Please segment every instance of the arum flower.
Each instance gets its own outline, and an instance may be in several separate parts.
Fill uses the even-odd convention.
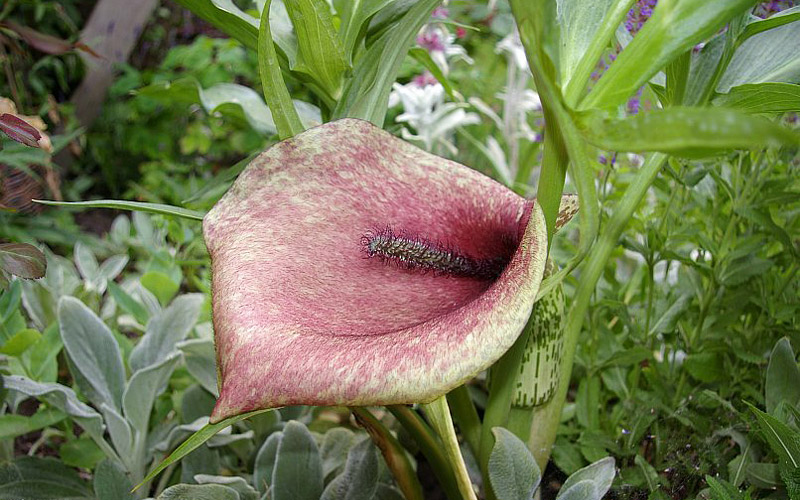
[[[308,130],[276,145],[255,159],[205,218],[203,228],[212,263],[212,291],[220,392],[211,422],[253,410],[295,404],[365,406],[432,401],[493,364],[513,343],[528,321],[546,262],[546,226],[540,207],[472,169],[428,153],[362,120],[344,119]]]

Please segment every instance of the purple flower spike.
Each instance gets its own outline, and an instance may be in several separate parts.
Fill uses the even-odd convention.
[[[362,120],[344,119],[314,128],[276,145],[254,160],[204,220],[204,236],[212,261],[212,290],[220,395],[210,421],[215,422],[250,410],[296,404],[361,406],[432,401],[490,366],[512,345],[526,324],[542,278],[546,255],[545,223],[540,207],[472,169],[421,150]],[[575,196],[567,196],[558,223],[563,224],[576,211]]]

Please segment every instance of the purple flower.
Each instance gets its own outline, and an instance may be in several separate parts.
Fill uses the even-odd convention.
[[[419,46],[431,52],[437,51],[440,52],[445,52],[445,42],[436,30],[426,30],[417,37],[416,41]]]

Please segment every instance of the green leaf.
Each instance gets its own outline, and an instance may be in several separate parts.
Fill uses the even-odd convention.
[[[0,439],[13,438],[32,432],[57,423],[67,417],[66,413],[54,408],[42,408],[31,416],[25,416],[13,414],[8,414],[0,415]]]
[[[0,498],[27,499],[46,499],[61,500],[67,498],[71,500],[81,498],[93,498],[88,484],[78,476],[77,471],[53,458],[47,458],[22,456],[11,461],[4,461],[0,467]]]
[[[284,139],[295,135],[303,131],[304,129],[285,84],[274,46],[269,22],[265,22],[269,17],[271,0],[266,0],[262,11],[261,22],[258,34],[258,50],[259,72],[265,99],[271,111],[280,138]]]
[[[420,0],[414,4],[402,18],[394,23],[369,47],[356,64],[352,77],[346,85],[342,96],[333,112],[333,118],[353,117],[370,121],[381,127],[385,118],[389,93],[412,42],[422,26],[428,20],[433,10],[442,0]]]
[[[121,200],[102,200],[75,202],[63,202],[44,200],[31,200],[37,203],[48,205],[87,208],[108,208],[122,210],[128,210],[176,216],[194,220],[202,221],[205,213],[169,205],[154,203],[137,202]]]
[[[180,353],[173,351],[170,355],[142,369],[135,371],[124,392],[122,402],[125,416],[132,427],[142,435],[146,435],[149,428],[150,414],[156,398],[164,389],[181,357]]]
[[[295,0],[284,3],[295,30],[298,42],[298,61],[293,70],[308,74],[326,92],[328,97],[335,101],[341,96],[344,74],[349,66],[334,27],[329,5],[325,0]]]
[[[128,361],[132,371],[137,371],[161,362],[173,353],[178,343],[184,339],[194,327],[200,314],[200,310],[205,300],[205,296],[201,294],[186,294],[178,297],[165,309],[150,320],[145,333],[132,351]]]
[[[633,152],[656,151],[694,158],[718,154],[731,149],[761,149],[767,147],[792,146],[800,144],[800,134],[780,126],[765,118],[745,114],[738,111],[719,108],[672,107],[639,114],[629,118],[615,119],[599,112],[583,113],[578,117],[584,137],[594,145],[607,150]]]
[[[695,0],[660,1],[655,8],[652,16],[622,52],[579,106],[580,109],[604,108],[615,108],[625,101],[677,56],[692,49],[696,44],[713,35],[733,17],[742,13],[754,4],[754,0],[732,0],[721,2],[699,2]]]
[[[177,101],[200,104],[210,114],[218,113],[236,119],[244,120],[255,130],[265,136],[271,136],[278,132],[270,110],[260,95],[252,89],[242,85],[230,83],[220,83],[204,89],[196,78],[187,77],[170,82],[159,82],[137,90],[137,95],[145,96],[161,102],[173,102]],[[320,110],[316,106],[295,99],[294,103],[304,127],[310,127],[321,123]]]
[[[38,341],[41,337],[41,335],[38,331],[31,329],[24,329],[14,334],[7,342],[5,342],[0,349],[0,354],[5,354],[11,356],[19,356]]]
[[[711,490],[716,495],[715,500],[742,500],[743,497],[740,491],[733,485],[721,479],[716,479],[711,476],[706,475],[705,479]]]
[[[722,76],[716,90],[723,93],[729,92],[731,88],[745,84],[771,82],[800,83],[800,52],[797,46],[797,41],[800,37],[800,22],[792,22],[754,35],[739,46]]]
[[[135,496],[130,492],[132,485],[130,479],[121,468],[118,463],[108,459],[99,463],[94,472],[94,490],[98,500],[134,500]]]
[[[782,485],[778,465],[771,463],[750,463],[746,469],[746,476],[749,483],[759,488],[767,488],[774,489]]]
[[[323,472],[323,477],[327,479],[330,475],[344,466],[348,455],[349,450],[352,446],[355,439],[354,433],[346,428],[338,427],[334,427],[325,433],[320,450]]]
[[[275,466],[273,472],[271,493],[273,500],[319,500],[323,490],[322,466],[319,451],[312,435],[302,423],[295,421],[289,421],[284,428],[283,437],[278,445]]]
[[[488,465],[489,482],[498,500],[532,500],[541,479],[541,473],[532,455],[523,442],[511,432],[501,427],[494,427],[492,431],[496,440],[490,455]]]
[[[26,395],[35,397],[66,413],[71,417],[93,436],[102,439],[104,429],[103,418],[94,409],[79,401],[74,392],[68,387],[58,384],[36,382],[21,376],[8,375],[3,377],[3,385],[5,389],[14,390]]]
[[[717,106],[738,109],[750,113],[777,113],[792,112],[800,110],[800,85],[785,83],[759,83],[741,85],[731,88],[728,93],[716,96],[712,102]]]
[[[124,311],[132,315],[139,324],[146,325],[149,318],[149,314],[146,308],[114,282],[110,281],[108,284],[108,289],[111,296],[119,307]]]
[[[603,498],[612,485],[615,474],[615,461],[613,457],[606,457],[591,464],[573,473],[564,483],[556,498],[558,500],[599,500]]]
[[[352,500],[371,499],[377,490],[379,467],[377,450],[370,439],[366,438],[351,448],[348,454],[344,472],[331,481],[325,489],[320,500]]]
[[[697,380],[708,383],[718,381],[725,377],[723,358],[718,352],[699,352],[701,353],[690,354],[685,358],[684,365],[685,369]]]
[[[178,484],[165,489],[157,498],[157,500],[240,500],[239,494],[233,489],[223,485],[215,484],[191,485],[193,484]]]
[[[177,462],[211,438],[219,432],[235,423],[250,417],[266,412],[271,410],[257,410],[229,418],[214,424],[208,424],[193,434],[177,448],[153,470],[134,488],[133,492],[150,481],[170,465]]]
[[[765,388],[765,398],[767,413],[774,416],[778,405],[784,401],[792,406],[800,405],[800,370],[795,359],[795,355],[788,337],[784,337],[777,342],[772,351],[766,375]]]
[[[140,281],[141,285],[155,296],[162,306],[168,304],[179,290],[180,284],[175,282],[172,278],[163,272],[159,271],[149,271],[141,276]]]
[[[205,474],[198,474],[194,476],[194,480],[198,482],[198,484],[216,484],[225,486],[237,492],[239,496],[239,500],[258,500],[259,496],[255,489],[242,477],[234,476],[225,476]]]
[[[25,362],[27,366],[28,374],[32,379],[42,382],[55,382],[57,373],[57,357],[63,346],[59,330],[57,323],[54,322],[46,329],[41,337],[23,356]]]
[[[205,390],[218,397],[217,375],[216,366],[216,355],[213,340],[209,339],[190,339],[179,343],[176,345],[183,353],[186,367],[189,372]]]
[[[5,243],[0,245],[0,269],[19,277],[27,279],[36,279],[44,277],[46,269],[46,259],[43,253],[35,247],[31,245],[23,243]]]
[[[177,2],[239,41],[248,47],[255,48],[257,44],[258,30],[258,20],[238,8],[232,0],[176,0]]]
[[[77,298],[66,296],[59,301],[58,314],[61,335],[64,347],[72,363],[72,372],[82,391],[90,400],[98,406],[105,403],[119,411],[125,384],[125,371],[118,345],[111,332],[101,319],[96,315]]]
[[[746,402],[756,418],[763,435],[772,450],[779,458],[781,462],[793,468],[800,468],[800,434],[775,418],[759,410],[754,406]]]
[[[617,27],[629,9],[634,0],[603,0],[592,2],[577,0],[558,0],[558,24],[560,28],[559,66],[560,84],[568,101],[575,102],[585,87],[590,76],[602,54],[608,45]]]
[[[253,472],[253,482],[258,491],[263,494],[267,492],[272,483],[273,473],[275,466],[278,447],[283,437],[283,432],[275,432],[270,435],[260,448],[255,461]]]
[[[94,441],[84,434],[79,438],[68,441],[60,447],[59,452],[62,461],[67,465],[89,469],[94,468],[96,464],[106,457],[103,452]]]
[[[791,23],[800,20],[800,5],[774,14],[765,19],[755,18],[745,26],[743,30],[739,35],[737,39],[737,44],[740,44],[749,38],[759,33]]]
[[[349,63],[353,63],[353,56],[357,48],[356,45],[361,36],[366,29],[367,22],[377,13],[385,7],[393,3],[396,0],[334,0],[334,5],[340,18],[339,37],[343,52]]]

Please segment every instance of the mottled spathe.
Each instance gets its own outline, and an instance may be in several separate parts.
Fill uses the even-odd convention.
[[[256,158],[204,220],[204,236],[212,259],[214,320],[221,394],[211,418],[214,422],[249,410],[295,404],[332,405],[372,405],[430,401],[472,377],[498,359],[514,343],[529,315],[542,277],[546,254],[546,236],[543,215],[537,203],[521,198],[502,185],[462,165],[431,155],[362,120],[345,119],[320,126],[280,143]],[[509,262],[498,278],[488,279],[416,272],[364,257],[362,242],[365,233],[374,228],[388,226],[447,246],[480,261],[502,258]]]

